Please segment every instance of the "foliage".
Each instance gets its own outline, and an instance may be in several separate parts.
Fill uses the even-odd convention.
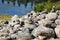
[[[38,11],[42,11],[46,9],[50,11],[51,7],[52,7],[52,3],[48,2],[42,2],[44,3],[40,3],[35,6],[34,10],[37,12]]]
[[[56,10],[60,10],[60,4],[55,3],[55,6]]]
[[[41,3],[36,5],[34,10],[37,11],[42,11],[44,8],[44,3]]]
[[[60,10],[60,3],[51,2],[51,0],[47,2],[38,3],[36,4],[34,9],[37,13],[37,11],[42,11],[46,9],[49,11],[51,10],[52,6],[56,6],[56,11],[57,9]]]

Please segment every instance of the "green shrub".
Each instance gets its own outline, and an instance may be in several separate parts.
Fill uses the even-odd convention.
[[[36,12],[39,11],[43,11],[44,7],[44,3],[40,3],[36,5],[34,9]]]
[[[45,3],[41,3],[37,4],[35,8],[33,9],[37,12],[38,11],[42,11],[46,9],[47,9],[49,12],[52,7],[52,3],[48,2],[43,2]]]
[[[60,10],[60,4],[56,3],[48,2],[41,2],[43,3],[36,4],[34,9],[37,13],[37,11],[42,11],[46,9],[49,11],[51,10],[52,6],[57,6],[55,8],[57,9],[55,10]]]
[[[55,6],[56,10],[60,10],[60,4],[57,4],[56,2]]]

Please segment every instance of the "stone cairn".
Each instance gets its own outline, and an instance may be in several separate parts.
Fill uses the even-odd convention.
[[[51,12],[48,13],[46,8],[44,11],[35,13],[36,12],[32,11],[26,15],[25,15],[20,18],[18,17],[20,16],[16,15],[12,16],[11,20],[9,21],[5,20],[5,21],[0,21],[1,24],[3,22],[4,24],[4,26],[0,27],[0,40],[60,40],[60,12],[55,10],[55,6],[54,5],[51,11]]]

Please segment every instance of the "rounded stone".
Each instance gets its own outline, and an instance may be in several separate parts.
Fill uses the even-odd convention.
[[[32,35],[34,35],[36,37],[40,35],[42,36],[46,36],[53,37],[54,35],[54,30],[50,28],[48,28],[44,26],[40,25],[40,26],[36,28],[32,31]]]

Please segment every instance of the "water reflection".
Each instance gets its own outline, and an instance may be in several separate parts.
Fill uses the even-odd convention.
[[[18,5],[19,7],[21,4],[25,4],[23,5],[27,6],[27,3],[31,2],[31,7],[35,1],[36,3],[36,0],[1,0],[2,4],[6,3],[4,2],[6,1],[8,5],[11,1],[12,3],[15,7],[16,1]]]
[[[20,15],[24,15],[30,11],[34,9],[34,1],[30,0],[0,0],[0,14],[3,13],[4,14],[5,13],[11,15],[17,14]]]

